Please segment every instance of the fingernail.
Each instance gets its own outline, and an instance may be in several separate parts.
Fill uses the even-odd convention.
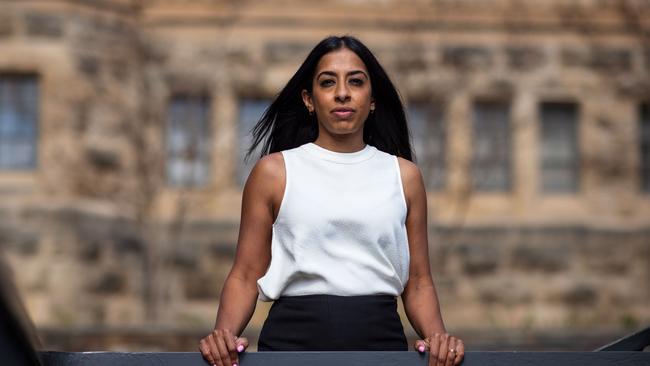
[[[425,351],[425,347],[421,345],[421,346],[418,347],[419,352],[423,352]]]
[[[239,352],[242,352],[244,350],[244,346],[243,345],[239,345],[237,348],[238,353]]]
[[[237,363],[233,363],[232,366],[238,366]]]

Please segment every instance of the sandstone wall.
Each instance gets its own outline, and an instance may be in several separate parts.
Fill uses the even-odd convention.
[[[633,327],[650,322],[650,196],[639,187],[638,109],[641,102],[650,100],[650,44],[647,38],[648,7],[644,2],[562,1],[358,1],[354,2],[288,1],[256,3],[231,1],[0,1],[0,73],[29,73],[39,76],[39,168],[25,172],[0,171],[0,240],[28,308],[38,327],[57,329],[154,325],[173,328],[209,329],[213,322],[221,286],[231,264],[237,239],[241,191],[236,179],[238,101],[243,97],[274,97],[316,42],[329,34],[355,34],[368,44],[393,78],[406,101],[428,101],[442,104],[449,128],[449,179],[443,191],[429,191],[430,257],[446,321],[450,329],[580,329]],[[208,186],[191,190],[171,188],[164,182],[164,137],[168,100],[176,93],[209,95],[211,106],[212,174]],[[471,192],[470,175],[472,104],[478,100],[502,100],[511,103],[513,190],[503,193]],[[567,101],[579,104],[580,189],[574,194],[550,195],[541,193],[539,182],[539,102]],[[250,327],[260,326],[269,304],[260,304]]]

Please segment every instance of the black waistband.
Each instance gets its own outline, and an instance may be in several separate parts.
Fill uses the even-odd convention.
[[[347,296],[336,295],[318,294],[313,294],[311,295],[287,296],[282,296],[274,301],[279,302],[302,302],[317,301],[340,302],[383,302],[388,301],[392,302],[396,301],[396,297],[392,295],[384,294],[363,295]]]

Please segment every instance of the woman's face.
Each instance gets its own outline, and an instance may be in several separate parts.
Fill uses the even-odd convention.
[[[346,48],[341,49],[325,54],[320,60],[316,68],[312,82],[312,94],[304,89],[302,93],[303,100],[308,110],[316,114],[320,130],[325,129],[332,134],[349,134],[362,132],[364,123],[370,111],[375,109],[369,75],[364,62],[352,51]]]

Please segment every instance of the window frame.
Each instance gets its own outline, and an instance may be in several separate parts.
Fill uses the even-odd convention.
[[[537,113],[538,121],[538,159],[537,163],[539,175],[539,189],[542,194],[549,195],[576,194],[580,192],[581,188],[581,166],[582,168],[580,137],[581,106],[577,101],[571,100],[546,100],[538,103]],[[571,106],[573,115],[572,122],[573,144],[569,149],[572,153],[573,159],[565,164],[566,167],[573,176],[573,186],[563,189],[554,189],[545,183],[544,171],[549,164],[557,166],[564,164],[558,163],[559,158],[556,161],[548,162],[544,160],[543,152],[544,146],[544,129],[548,122],[545,123],[544,110],[544,106],[555,107],[564,107]]]
[[[449,148],[449,129],[445,103],[441,100],[435,99],[414,98],[406,104],[406,112],[410,131],[412,139],[412,147],[415,152],[416,162],[422,174],[427,191],[440,193],[448,188],[449,169],[448,158],[450,153]],[[422,136],[421,131],[416,131],[415,126],[415,118],[412,111],[415,108],[421,108],[426,117],[429,122],[424,124],[423,132],[426,136],[425,141],[430,141],[440,144],[437,155],[434,150],[426,154],[416,149],[418,136]]]
[[[4,82],[10,82],[14,83],[28,81],[28,86],[21,85],[20,88],[29,87],[33,88],[33,93],[28,98],[28,113],[23,114],[29,115],[32,120],[32,125],[28,128],[27,135],[22,137],[26,142],[31,157],[29,163],[13,165],[12,164],[4,165],[2,156],[0,156],[0,173],[28,173],[33,172],[39,169],[40,164],[39,153],[40,155],[41,114],[41,87],[42,81],[40,75],[35,72],[22,72],[0,71],[0,154],[2,154],[2,146],[4,139],[14,143],[18,136],[8,134],[8,137],[4,137],[4,119],[2,116],[3,103],[1,94]],[[23,115],[19,117],[15,117],[19,124],[24,122],[22,120]]]
[[[164,154],[164,177],[165,185],[170,188],[181,189],[198,189],[207,187],[214,179],[212,170],[213,154],[213,138],[212,133],[214,128],[214,124],[212,120],[213,110],[213,102],[211,96],[206,93],[173,92],[169,96],[166,104],[165,125],[163,138]],[[196,143],[196,160],[187,159],[185,169],[191,170],[194,176],[191,179],[175,181],[171,169],[170,165],[172,158],[177,158],[180,162],[183,158],[178,158],[178,152],[173,152],[170,146],[170,133],[172,133],[173,123],[172,119],[175,112],[173,110],[175,101],[183,101],[187,104],[183,108],[199,108],[199,112],[202,119],[202,126],[199,126],[197,136],[200,140]],[[203,176],[196,178],[197,167],[204,170]],[[203,131],[200,127],[204,127]]]
[[[257,146],[256,150],[249,158],[249,162],[245,165],[244,160],[245,153],[250,145],[246,146],[242,146],[243,137],[242,132],[242,123],[243,119],[242,114],[243,109],[242,107],[244,102],[251,101],[262,103],[263,101],[267,101],[266,105],[263,109],[257,120],[250,124],[250,127],[247,133],[251,138],[245,142],[249,144],[252,142],[252,135],[250,135],[255,125],[267,110],[273,101],[271,97],[260,95],[242,95],[237,98],[237,108],[236,123],[237,141],[235,148],[236,166],[234,170],[234,179],[236,186],[242,189],[256,161],[261,150],[261,144]]]
[[[469,127],[471,135],[471,148],[469,170],[469,175],[470,185],[473,192],[491,194],[512,193],[514,186],[514,164],[513,153],[514,139],[512,116],[513,101],[509,99],[476,99],[471,104],[471,117],[469,123]],[[505,159],[487,159],[477,160],[477,147],[479,143],[477,139],[478,133],[478,118],[479,107],[491,105],[496,106],[503,106],[505,114],[504,130],[506,139],[505,144],[494,143],[493,146],[502,146],[501,150],[506,152],[503,154]],[[481,176],[486,171],[492,170],[496,167],[500,167],[505,172],[503,177],[505,184],[500,187],[484,183],[480,184],[481,181],[487,181]],[[490,162],[487,166],[483,160]]]

